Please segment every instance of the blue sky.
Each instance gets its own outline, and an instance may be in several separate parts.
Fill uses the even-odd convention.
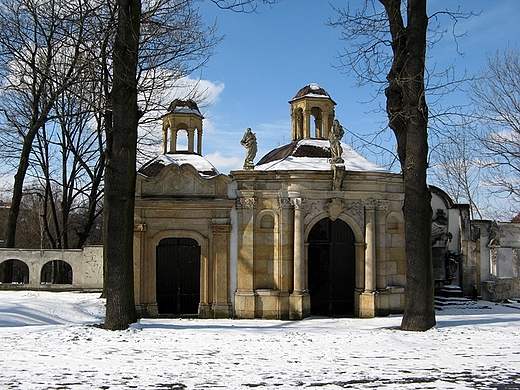
[[[289,102],[300,88],[310,83],[319,83],[336,102],[336,115],[343,126],[360,135],[371,133],[385,125],[386,119],[384,113],[370,112],[378,103],[364,104],[374,92],[373,87],[357,88],[354,77],[343,74],[332,65],[338,65],[337,55],[347,43],[340,40],[340,31],[326,25],[328,19],[337,16],[330,5],[345,6],[348,2],[344,0],[282,0],[274,6],[260,6],[257,14],[242,14],[220,10],[207,0],[200,4],[201,13],[208,24],[217,21],[220,34],[227,36],[216,48],[216,52],[202,72],[191,77],[202,77],[214,92],[214,103],[203,110],[205,116],[204,127],[203,153],[222,173],[241,168],[246,150],[239,144],[246,127],[251,127],[257,136],[259,147],[256,161],[273,148],[291,142],[290,106]],[[457,28],[458,34],[467,31],[467,35],[458,40],[458,49],[465,56],[458,56],[454,39],[448,34],[432,54],[441,65],[455,61],[457,73],[473,73],[486,64],[486,54],[516,44],[520,35],[520,0],[445,1],[436,0],[429,3],[430,10],[455,9],[460,5],[462,11],[482,12],[480,16],[459,22]],[[360,5],[363,0],[349,1],[351,8]],[[364,155],[374,162],[379,163],[377,156]],[[392,134],[388,131],[388,141],[393,142]],[[350,143],[346,135],[343,141]]]

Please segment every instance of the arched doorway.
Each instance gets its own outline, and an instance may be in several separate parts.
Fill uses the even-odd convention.
[[[27,264],[20,260],[16,259],[10,259],[0,263],[0,282],[8,284],[29,284],[29,268]]]
[[[344,221],[337,219],[333,221],[326,217],[314,225],[309,234],[308,243],[308,282],[311,301],[311,315],[342,316],[354,314],[355,264],[355,239],[353,231]]]
[[[159,314],[184,315],[196,315],[198,312],[198,308],[200,300],[200,247],[196,240],[188,238],[165,238],[160,241],[157,247],[156,257],[157,261],[156,268],[156,285],[157,301]]]
[[[73,271],[71,265],[64,261],[60,260],[53,260],[48,262],[42,267],[41,273],[41,277],[40,284],[73,284]]]

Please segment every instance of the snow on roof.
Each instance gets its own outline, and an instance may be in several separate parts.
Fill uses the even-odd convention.
[[[164,167],[174,164],[179,166],[186,164],[192,165],[199,173],[203,177],[208,178],[216,176],[219,174],[218,170],[206,159],[200,155],[194,153],[182,152],[173,153],[163,154],[158,156],[141,167],[138,172],[148,177],[156,177]]]
[[[194,114],[203,117],[195,101],[190,99],[186,100],[176,99],[172,101],[168,109],[168,113],[175,113]]]
[[[310,83],[312,84],[308,84],[299,90],[296,94],[291,101],[297,100],[306,97],[320,98],[324,98],[331,99],[329,94],[322,87],[316,83]]]
[[[194,109],[189,107],[176,107],[169,113],[175,113],[194,114],[199,116],[203,116],[202,115],[198,109]]]
[[[330,145],[328,140],[318,139],[305,139],[297,142],[292,150],[290,154],[278,159],[269,160],[263,163],[255,166],[255,170],[261,171],[284,170],[331,170],[331,165],[329,161],[330,155]],[[351,147],[343,142],[341,143],[343,150],[342,156],[345,168],[348,171],[385,172],[389,173],[390,171],[371,162],[364,158]],[[298,151],[308,147],[327,152],[328,157],[324,157],[323,153],[308,153],[304,156]]]

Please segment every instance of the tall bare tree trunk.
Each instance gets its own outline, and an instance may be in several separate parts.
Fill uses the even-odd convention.
[[[426,0],[408,0],[407,24],[405,28],[401,11],[401,0],[379,0],[384,5],[390,24],[394,57],[392,67],[387,77],[389,84],[385,92],[387,97],[387,110],[391,128],[395,133],[398,144],[398,153],[401,164],[405,191],[405,199],[403,209],[405,222],[406,254],[406,281],[404,314],[401,326],[403,330],[423,331],[435,326],[434,283],[431,244],[431,225],[432,221],[431,198],[426,179],[428,148],[427,136],[428,110],[425,98],[425,84],[424,80],[426,45],[426,34],[428,23],[426,8]]]
[[[113,66],[113,86],[111,98],[113,111],[113,129],[107,135],[107,161],[105,179],[104,231],[105,292],[107,297],[105,328],[113,330],[125,329],[133,322],[137,320],[134,298],[133,265],[133,221],[136,175],[136,156],[138,119],[136,74],[138,54],[141,4],[139,0],[118,0],[118,24],[114,47]]]

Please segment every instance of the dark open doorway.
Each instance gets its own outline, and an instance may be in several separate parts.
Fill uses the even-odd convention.
[[[157,301],[159,314],[178,315],[196,315],[198,312],[198,308],[200,300],[200,247],[195,239],[185,238],[167,238],[160,241],[157,247],[157,263],[156,267]]]
[[[354,314],[355,264],[355,238],[352,230],[344,221],[337,219],[333,221],[328,218],[325,218],[316,223],[309,234],[308,259],[308,269],[309,291],[311,298],[311,314],[315,315],[336,316],[345,316]]]

